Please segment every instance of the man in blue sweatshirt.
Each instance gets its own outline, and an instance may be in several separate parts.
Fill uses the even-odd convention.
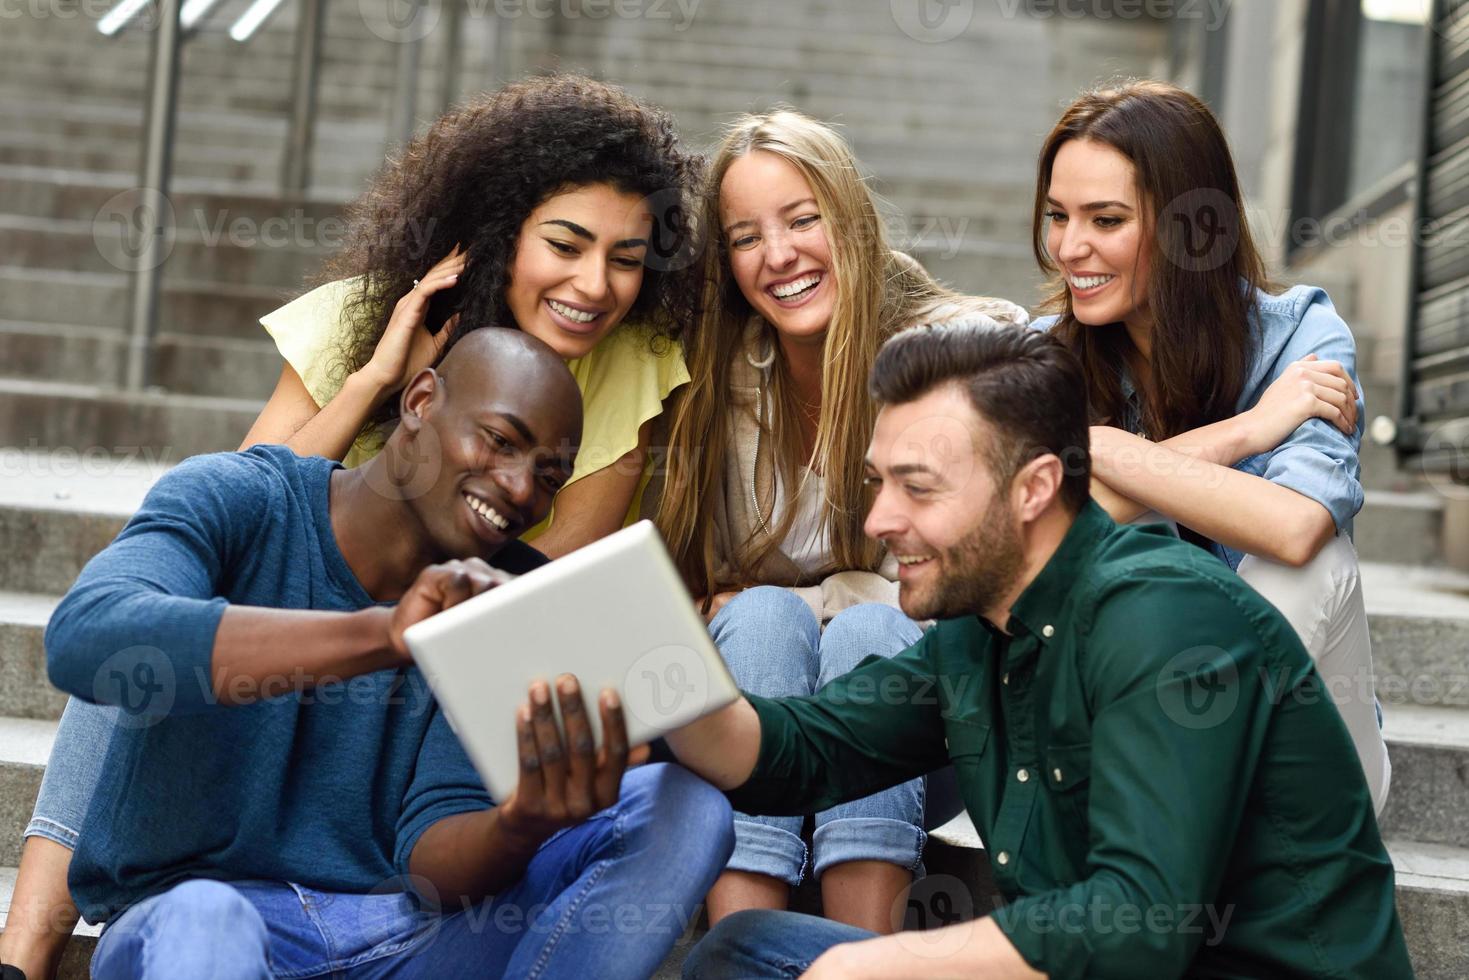
[[[273,446],[190,459],[162,478],[115,542],[90,562],[51,620],[45,642],[51,679],[74,696],[122,707],[121,720],[71,866],[70,889],[87,919],[108,921],[92,963],[94,977],[648,976],[671,949],[727,859],[732,843],[728,805],[716,790],[674,765],[626,768],[629,754],[620,706],[610,690],[597,703],[607,735],[601,752],[592,751],[585,705],[573,677],[537,685],[514,722],[522,733],[522,783],[508,800],[491,801],[403,645],[404,628],[545,560],[515,538],[547,516],[556,490],[568,479],[581,428],[581,398],[570,372],[548,347],[518,331],[483,329],[465,335],[436,370],[422,371],[401,394],[401,420],[380,456],[356,470]],[[564,743],[552,723],[552,696],[567,719]]]

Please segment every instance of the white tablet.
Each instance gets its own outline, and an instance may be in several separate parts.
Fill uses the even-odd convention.
[[[405,641],[494,800],[506,800],[518,781],[520,768],[514,718],[532,682],[570,673],[579,679],[598,746],[603,739],[596,698],[606,686],[620,691],[631,746],[645,743],[735,701],[740,694],[653,525],[645,520],[406,629]]]

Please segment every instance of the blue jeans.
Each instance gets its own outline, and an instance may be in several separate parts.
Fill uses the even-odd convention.
[[[97,705],[71,697],[67,702],[56,735],[32,817],[25,831],[25,836],[43,836],[74,850],[112,741],[120,712],[117,707]]]
[[[755,980],[759,978],[795,978],[801,976],[817,958],[833,946],[873,938],[875,934],[852,926],[794,912],[759,910],[747,910],[725,917],[692,950],[683,967],[683,980]]]
[[[836,615],[823,630],[806,603],[784,588],[764,586],[744,591],[730,601],[711,621],[710,630],[740,689],[757,695],[772,697],[811,695],[870,655],[890,657],[915,643],[922,636],[919,627],[895,608],[878,604],[857,605]],[[926,836],[922,828],[924,781],[917,779],[816,814],[813,838],[814,872],[818,876],[835,864],[858,860],[879,860],[918,872]],[[757,816],[735,813],[735,848],[728,869],[764,874],[797,886],[807,867],[806,847],[801,836],[803,818]]]
[[[92,974],[95,979],[205,977],[219,980],[316,977],[385,978],[500,977],[532,978],[649,977],[698,917],[703,897],[722,869],[733,845],[728,802],[717,790],[678,766],[659,764],[628,771],[619,803],[544,843],[517,884],[476,906],[440,913],[421,911],[413,897],[402,891],[368,894],[326,893],[286,882],[189,880],[132,907],[107,926],[93,955]]]

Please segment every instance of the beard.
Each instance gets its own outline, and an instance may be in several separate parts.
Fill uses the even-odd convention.
[[[981,614],[1004,598],[1021,574],[1024,563],[1024,546],[1008,500],[997,500],[973,529],[952,546],[940,552],[936,559],[935,573],[923,585],[900,585],[900,605],[904,613],[914,620],[945,619]],[[1002,629],[1006,624],[994,624]]]

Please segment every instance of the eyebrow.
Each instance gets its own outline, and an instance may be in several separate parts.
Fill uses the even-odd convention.
[[[1131,212],[1135,209],[1121,201],[1098,201],[1080,206],[1080,210],[1086,212],[1092,212],[1111,209],[1119,209]],[[1049,204],[1055,207],[1064,209],[1064,205],[1049,196],[1047,200]]]
[[[817,203],[814,198],[809,197],[787,204],[779,209],[779,213],[785,213],[796,209],[806,205],[813,205]],[[752,219],[747,219],[732,223],[724,228],[724,232],[727,236],[735,229],[747,225],[754,225],[757,223]]]
[[[537,441],[530,427],[520,418],[511,412],[496,413],[496,417],[504,420],[513,427],[527,444],[536,445]]]
[[[923,463],[909,463],[896,465],[890,468],[889,473],[895,477],[900,477],[917,474],[939,477],[939,473],[931,467]],[[870,460],[864,460],[867,470],[880,475],[878,467]]]
[[[554,225],[564,227],[580,238],[593,243],[597,242],[597,236],[589,230],[574,222],[564,219],[551,219],[541,222],[542,225]],[[614,243],[613,248],[628,248],[643,247],[647,246],[647,240],[643,238],[622,239]]]

